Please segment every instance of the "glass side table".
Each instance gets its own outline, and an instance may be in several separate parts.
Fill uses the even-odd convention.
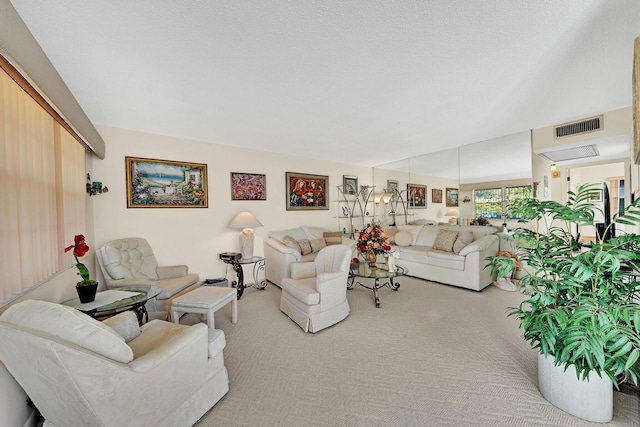
[[[79,297],[77,298],[63,302],[62,304],[72,307],[94,318],[109,317],[124,311],[134,311],[138,319],[138,323],[142,326],[143,320],[148,323],[148,313],[145,304],[148,300],[154,298],[161,293],[161,289],[154,285],[133,285],[129,286],[120,287],[97,293],[95,301],[88,303],[80,303]],[[134,295],[128,296],[114,301],[110,296],[114,293],[111,291],[124,291],[136,293]]]
[[[245,289],[254,286],[256,289],[263,290],[267,287],[267,280],[259,280],[259,272],[265,270],[265,257],[254,256],[249,258],[229,259],[220,259],[225,263],[231,265],[237,276],[237,281],[232,281],[231,286],[237,288],[238,293],[237,298],[240,299]],[[249,265],[253,263],[253,276],[254,282],[250,284],[246,284],[244,281],[243,265]]]

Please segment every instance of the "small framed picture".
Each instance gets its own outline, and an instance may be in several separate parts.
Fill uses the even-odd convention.
[[[266,200],[266,175],[262,174],[243,173],[231,172],[231,200]]]
[[[407,198],[409,202],[409,207],[420,208],[426,208],[427,206],[426,193],[427,195],[427,188],[425,185],[411,184],[407,184]]]
[[[396,191],[398,190],[399,182],[396,180],[387,180],[387,187],[386,191],[389,193],[393,193],[395,189]]]
[[[594,190],[589,193],[589,200],[593,202],[602,202],[603,200],[603,190]]]
[[[442,189],[432,189],[432,203],[442,203],[442,197],[443,193]]]
[[[446,188],[446,206],[449,207],[458,207],[459,205],[459,190],[456,188]]]
[[[344,194],[346,194],[355,195],[358,191],[358,177],[355,176],[343,175],[343,190]]]

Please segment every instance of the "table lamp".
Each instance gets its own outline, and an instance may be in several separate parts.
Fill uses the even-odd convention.
[[[263,226],[263,224],[251,213],[247,211],[242,211],[237,214],[229,224],[227,228],[236,229],[242,229],[239,237],[242,256],[242,258],[247,259],[253,257],[254,239],[253,228]]]
[[[458,210],[455,208],[451,208],[446,212],[444,216],[446,216],[450,217],[448,222],[450,223],[448,224],[454,224],[456,223],[456,219],[459,214]]]

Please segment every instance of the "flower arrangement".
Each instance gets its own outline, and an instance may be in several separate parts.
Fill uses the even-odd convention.
[[[79,262],[79,258],[83,257],[89,251],[89,247],[85,241],[85,236],[81,235],[76,235],[74,238],[74,245],[67,246],[64,250],[65,253],[73,249],[73,254],[76,261],[76,266],[82,279],[81,281],[77,283],[77,287],[96,285],[97,281],[91,279],[89,271],[85,265]]]
[[[472,225],[485,226],[490,225],[489,220],[483,217],[479,217],[471,221],[470,225]]]
[[[362,253],[373,253],[377,255],[381,255],[389,252],[391,248],[389,240],[379,224],[372,223],[365,229],[360,232],[357,244],[358,250]]]

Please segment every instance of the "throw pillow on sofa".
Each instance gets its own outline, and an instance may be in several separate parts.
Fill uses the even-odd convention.
[[[432,248],[436,250],[440,250],[449,252],[453,252],[453,247],[455,243],[459,233],[456,231],[440,230],[437,236]]]
[[[310,241],[305,239],[306,240],[302,240],[298,241],[298,243],[300,246],[302,255],[306,255],[312,252],[312,249]]]
[[[325,242],[327,246],[341,244],[342,242],[342,233],[338,231],[339,232],[324,232],[323,235]]]
[[[309,240],[311,245],[312,251],[313,252],[317,252],[321,250],[322,248],[326,247],[325,239],[323,238],[319,238],[317,239]]]
[[[399,231],[395,234],[394,238],[396,246],[409,246],[412,244],[413,238],[412,234],[408,231]]]
[[[300,246],[296,240],[291,236],[288,235],[283,237],[282,242],[285,245],[295,250],[300,253],[302,253],[301,247]]]
[[[459,254],[462,249],[475,240],[475,237],[472,231],[468,230],[459,232],[458,236],[453,246],[453,253]]]

